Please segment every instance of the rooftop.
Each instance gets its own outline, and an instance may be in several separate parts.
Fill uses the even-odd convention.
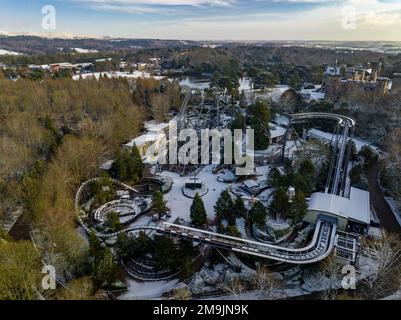
[[[335,195],[323,193],[315,193],[311,196],[308,209],[310,211],[316,211],[329,213],[348,219],[367,224],[370,224],[370,196],[368,191],[366,191],[351,187],[350,198],[347,198]]]
[[[272,140],[273,139],[279,137],[284,136],[286,132],[286,129],[280,126],[276,125],[272,123],[269,123],[269,126]]]
[[[140,136],[134,139],[130,142],[125,145],[128,147],[133,147],[134,142],[136,146],[139,147],[149,142],[154,142],[158,141],[164,137],[164,135],[160,134],[149,133]]]
[[[149,127],[148,130],[150,132],[159,132],[163,130],[164,130],[169,127],[169,123],[160,123]]]

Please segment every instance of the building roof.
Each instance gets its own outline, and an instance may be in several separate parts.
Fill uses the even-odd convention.
[[[324,212],[362,223],[370,224],[370,196],[368,191],[366,191],[351,187],[350,198],[347,198],[335,195],[323,193],[315,193],[311,196],[308,209],[310,211],[315,211]]]
[[[284,136],[286,132],[286,129],[280,126],[276,125],[272,123],[269,123],[269,126],[271,135],[271,139]]]
[[[258,188],[260,185],[256,182],[252,180],[247,180],[243,182],[244,186],[246,186],[246,187],[251,189],[252,188]]]
[[[107,161],[100,166],[100,169],[103,170],[107,171],[110,170],[114,162],[114,160],[109,160]]]
[[[160,123],[149,127],[148,130],[150,132],[159,132],[163,130],[164,130],[169,127],[169,123]]]
[[[138,147],[150,142],[154,142],[158,141],[164,137],[165,136],[161,134],[157,134],[149,133],[140,136],[134,139],[130,142],[125,145],[125,146],[129,147],[133,147],[134,144]]]

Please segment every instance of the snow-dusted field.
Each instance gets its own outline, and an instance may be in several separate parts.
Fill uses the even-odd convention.
[[[165,195],[165,199],[167,202],[167,207],[169,207],[171,211],[172,217],[170,221],[174,221],[176,218],[180,218],[186,221],[190,222],[190,210],[193,200],[184,196],[182,192],[182,188],[189,177],[180,177],[179,174],[165,171],[161,173],[161,175],[168,176],[173,179],[174,183],[171,191]],[[208,165],[200,172],[198,176],[209,190],[207,194],[202,197],[209,220],[215,218],[214,207],[213,207],[221,193],[223,191],[230,185],[216,181],[218,176],[212,173],[213,165]]]
[[[165,171],[160,174],[162,175],[171,177],[174,183],[171,191],[164,196],[164,198],[167,202],[167,207],[170,208],[172,217],[169,222],[176,220],[176,218],[180,218],[186,221],[190,222],[190,208],[193,200],[184,196],[182,192],[182,188],[189,177],[181,177],[176,173]],[[222,191],[231,186],[233,187],[239,184],[231,184],[219,182],[217,179],[218,175],[212,173],[213,165],[206,165],[199,174],[198,177],[205,185],[209,190],[208,193],[204,196],[202,198],[209,219],[213,220],[215,217],[214,206],[218,199]],[[257,167],[257,176],[256,180],[260,183],[266,179],[266,174],[269,170],[269,166]]]
[[[128,278],[127,281],[128,290],[125,293],[118,297],[119,300],[134,300],[153,299],[157,299],[161,297],[163,293],[173,288],[178,282],[178,280],[163,281],[151,282],[142,282],[138,281]]]
[[[76,52],[81,53],[98,53],[98,50],[90,49],[77,48],[73,48]]]
[[[94,78],[98,80],[100,76],[104,77],[113,78],[123,78],[134,79],[143,78],[147,79],[150,78],[154,78],[159,80],[163,78],[164,77],[159,77],[157,76],[153,77],[150,73],[138,71],[134,71],[133,73],[116,71],[108,71],[104,72],[87,73],[75,75],[71,78],[74,80],[77,80],[90,78]]]
[[[22,55],[22,53],[20,53],[16,52],[3,49],[0,49],[0,56],[3,55]]]

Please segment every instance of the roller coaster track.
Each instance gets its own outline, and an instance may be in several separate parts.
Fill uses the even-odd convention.
[[[153,225],[139,225],[126,228],[118,232],[109,234],[95,232],[96,236],[103,239],[112,238],[117,236],[122,233],[137,233],[143,231],[151,231],[159,233],[167,234],[172,236],[184,238],[222,248],[231,250],[240,253],[292,264],[305,264],[314,263],[323,260],[331,253],[334,248],[336,237],[336,224],[320,218],[316,226],[312,241],[305,248],[288,248],[230,236],[208,231],[170,223],[161,223]],[[83,192],[88,185],[99,179],[93,179],[84,183],[79,189],[76,195],[75,202],[78,223],[84,228],[87,233],[91,232],[90,228],[86,225],[82,219],[80,205],[80,198]],[[115,183],[122,185],[119,181],[114,180]]]
[[[153,225],[139,225],[127,228],[116,233],[109,234],[94,232],[98,237],[104,239],[115,237],[124,232],[137,233],[143,231],[148,231],[166,234],[177,237],[184,238],[241,253],[281,262],[297,265],[315,263],[323,260],[331,254],[338,242],[337,227],[337,221],[320,216],[318,220],[311,242],[306,246],[302,248],[292,248],[268,244],[247,239],[238,238],[209,231],[170,223],[161,223]],[[337,126],[343,128],[342,133],[338,139],[336,144],[331,166],[334,171],[333,178],[330,174],[328,179],[333,181],[330,189],[333,194],[337,193],[339,185],[345,185],[341,181],[341,173],[343,169],[343,164],[347,165],[346,152],[349,136],[349,132],[354,129],[355,123],[353,119],[339,115],[324,113],[305,113],[291,116],[290,126],[294,123],[308,119],[320,118],[331,119],[337,121]],[[75,207],[78,221],[88,234],[91,231],[82,219],[80,203],[81,197],[87,186],[102,178],[95,178],[86,182],[79,188],[75,198]],[[115,183],[130,190],[135,193],[139,193],[137,190],[116,180],[111,180]],[[285,141],[283,150],[285,152]]]
[[[290,130],[293,124],[303,122],[312,119],[328,119],[337,122],[336,131],[333,138],[337,138],[335,144],[332,143],[334,150],[329,169],[328,179],[326,185],[325,192],[328,193],[344,196],[345,192],[345,181],[347,177],[349,154],[349,150],[347,151],[348,142],[351,135],[352,138],[355,127],[355,120],[346,116],[336,114],[316,112],[317,113],[308,113],[296,114],[288,116],[290,121],[287,130],[283,144],[282,157],[284,160],[285,154],[285,150],[286,144]],[[339,135],[338,130],[342,131]]]

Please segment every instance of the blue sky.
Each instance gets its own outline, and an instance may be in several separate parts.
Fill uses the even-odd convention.
[[[23,32],[48,33],[40,27],[43,16],[41,10],[44,5],[53,5],[56,9],[56,32],[82,35],[145,38],[213,40],[401,40],[401,0],[52,0],[0,0],[0,32]]]

